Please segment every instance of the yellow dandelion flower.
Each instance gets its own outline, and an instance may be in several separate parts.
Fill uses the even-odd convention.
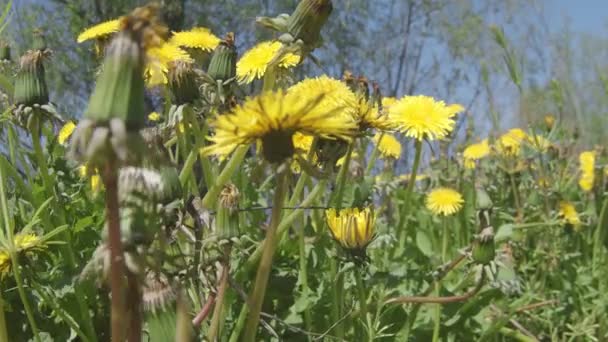
[[[394,135],[386,133],[377,133],[373,138],[374,143],[376,144],[379,151],[382,156],[387,159],[400,159],[402,147],[399,141]]]
[[[269,162],[279,162],[293,155],[295,151],[292,137],[297,132],[304,134],[329,138],[337,138],[348,139],[354,134],[356,127],[352,119],[336,113],[336,108],[321,108],[324,93],[313,97],[309,96],[304,99],[289,92],[279,91],[265,93],[257,97],[249,98],[241,105],[236,107],[232,113],[217,116],[211,125],[215,130],[215,135],[208,139],[214,143],[202,150],[203,154],[225,155],[231,152],[239,145],[245,145],[261,141],[264,155]]]
[[[299,132],[296,132],[293,136],[292,138],[295,149],[296,149],[305,153],[309,151],[312,145],[314,138],[314,137],[310,135],[306,135]]]
[[[72,121],[68,121],[67,123],[63,125],[58,134],[58,140],[59,144],[64,145],[69,139],[74,131],[76,127],[76,124]]]
[[[337,115],[348,117],[351,121],[356,119],[357,115],[358,103],[356,96],[345,83],[339,80],[324,75],[319,77],[306,79],[294,85],[288,89],[288,93],[297,99],[301,99],[302,102],[308,102],[310,98],[315,98],[319,100],[319,104],[315,108],[315,110],[324,112],[329,111],[333,112]]]
[[[119,31],[120,30],[121,20],[119,19],[116,19],[108,21],[93,26],[84,30],[77,38],[77,42],[80,43],[92,39],[96,39],[105,38]]]
[[[559,215],[564,219],[566,223],[572,225],[577,231],[580,227],[581,221],[577,212],[574,206],[571,202],[565,201],[560,201],[559,206]]]
[[[146,50],[147,61],[144,73],[147,81],[147,85],[151,87],[157,85],[166,84],[168,80],[167,75],[169,64],[176,61],[194,62],[187,52],[179,47],[169,43],[164,43],[161,45],[156,47],[152,47]]]
[[[26,234],[20,233],[14,236],[14,244],[17,251],[25,251],[41,247],[40,240],[38,236],[30,233]]]
[[[389,116],[395,123],[400,131],[401,131],[407,136],[420,140],[424,139],[435,140],[445,138],[452,130],[455,124],[453,117],[464,109],[462,106],[457,104],[447,105],[442,101],[437,101],[431,97],[419,95],[421,96],[405,96],[389,107]]]
[[[593,189],[595,174],[595,159],[596,153],[593,151],[584,151],[579,156],[579,170],[580,172],[579,185],[583,191],[588,192]]]
[[[385,110],[389,108],[397,102],[397,99],[394,97],[383,97],[382,100],[382,105]]]
[[[214,50],[220,43],[221,39],[214,35],[208,28],[200,27],[196,27],[188,31],[174,32],[169,41],[170,44],[181,47],[196,49],[200,49],[209,52]]]
[[[553,127],[555,123],[556,120],[554,116],[550,114],[549,114],[544,117],[544,122],[547,129],[548,130],[550,131]]]
[[[465,148],[463,152],[464,165],[466,169],[471,169],[475,168],[477,161],[482,159],[486,157],[490,154],[490,147],[487,139],[485,139],[478,143],[472,144]]]
[[[11,263],[10,254],[6,251],[2,250],[4,251],[0,251],[0,279],[3,279],[10,271],[11,267]]]
[[[449,188],[441,187],[433,190],[427,195],[426,200],[426,206],[433,214],[446,216],[454,214],[458,212],[463,206],[464,200],[461,194],[455,190]]]
[[[270,63],[275,57],[281,48],[283,43],[276,41],[267,41],[258,44],[245,53],[237,63],[237,78],[240,84],[248,84],[263,77]],[[279,67],[286,69],[296,66],[300,63],[301,57],[292,53],[288,53],[282,57],[278,64]]]
[[[509,156],[515,156],[519,155],[521,145],[523,141],[527,138],[527,134],[521,129],[517,128],[513,128],[498,138],[496,144],[496,148],[498,152],[504,155]]]
[[[375,231],[375,213],[368,207],[363,209],[355,208],[348,208],[337,211],[333,208],[326,210],[325,214],[330,231],[335,240],[345,249],[359,251],[365,249],[373,239]]]
[[[154,111],[148,115],[148,120],[154,122],[159,121],[161,119],[161,115],[158,113]]]
[[[101,178],[97,169],[91,170],[90,171],[86,165],[81,165],[79,168],[79,174],[81,178],[90,177],[89,183],[93,192],[95,193],[101,190],[102,185]]]

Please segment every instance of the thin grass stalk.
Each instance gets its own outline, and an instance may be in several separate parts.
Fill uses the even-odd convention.
[[[123,341],[125,330],[125,318],[124,316],[126,312],[124,290],[124,276],[123,249],[121,239],[119,216],[118,195],[118,183],[116,165],[112,162],[108,162],[103,173],[103,180],[106,191],[105,199],[106,209],[106,216],[108,227],[109,246],[111,262],[110,269],[111,307],[111,333],[112,341]]]
[[[272,263],[277,243],[277,232],[281,215],[282,208],[286,191],[287,191],[288,171],[280,170],[277,179],[277,187],[275,191],[273,202],[273,208],[271,216],[271,221],[266,233],[266,237],[263,243],[263,252],[258,269],[254,286],[252,293],[250,297],[251,305],[249,316],[245,328],[244,337],[243,341],[248,342],[254,342],[260,317],[261,310],[272,265]]]
[[[39,331],[35,321],[32,309],[24,289],[18,261],[18,256],[15,250],[14,244],[13,231],[14,227],[10,219],[6,194],[6,187],[7,182],[4,171],[4,167],[0,166],[0,203],[5,227],[5,236],[8,241],[10,258],[11,260],[13,274],[17,285],[18,293],[22,302],[32,332],[36,341],[40,342]]]

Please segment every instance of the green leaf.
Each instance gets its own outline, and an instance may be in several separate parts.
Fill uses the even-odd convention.
[[[426,231],[420,230],[419,230],[416,235],[416,244],[417,246],[424,255],[429,256],[433,255],[432,243]]]
[[[513,229],[513,224],[504,224],[499,227],[496,233],[495,237],[495,241],[498,242],[504,242],[509,240],[512,238],[514,230]]]

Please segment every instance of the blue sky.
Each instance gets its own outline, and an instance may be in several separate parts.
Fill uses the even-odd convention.
[[[608,0],[546,0],[545,5],[548,23],[552,30],[559,30],[569,23],[574,31],[581,32],[593,32],[608,33]]]

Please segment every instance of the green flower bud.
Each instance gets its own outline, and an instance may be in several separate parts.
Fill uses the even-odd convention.
[[[293,36],[294,40],[302,40],[305,44],[314,45],[320,41],[320,31],[327,20],[333,9],[333,6],[331,0],[302,0],[298,5],[291,16],[288,25],[288,32]]]
[[[85,113],[85,118],[100,122],[106,123],[115,118],[124,120],[128,131],[135,131],[143,128],[145,124],[144,101],[144,81],[143,77],[144,55],[140,42],[135,38],[135,34],[129,31],[121,31],[110,44],[95,88],[90,99],[89,105]]]
[[[179,105],[187,103],[192,103],[199,98],[199,93],[196,74],[193,69],[191,63],[183,61],[176,61],[171,64],[168,73],[168,84],[173,96],[174,104]]]
[[[237,51],[234,42],[234,33],[228,33],[226,39],[221,42],[215,49],[208,68],[208,75],[216,81],[221,80],[225,81],[234,78],[236,75]]]
[[[491,225],[490,217],[492,213],[493,203],[487,192],[482,188],[476,188],[476,201],[477,217],[479,221],[479,225],[481,229],[485,228]]]
[[[3,41],[0,41],[0,62],[9,62],[11,61],[10,46],[9,44]]]
[[[239,236],[239,220],[238,209],[240,193],[234,184],[226,184],[219,196],[218,210],[216,216],[216,231],[217,235],[220,240],[229,240]]]
[[[47,104],[49,100],[48,90],[45,78],[45,71],[43,62],[48,53],[38,51],[30,50],[21,57],[20,64],[20,68],[17,74],[15,85],[14,100],[16,105],[30,106]]]
[[[481,233],[478,238],[474,241],[472,249],[472,257],[474,261],[480,264],[484,265],[488,264],[493,261],[496,255],[493,228],[488,226],[487,228],[483,229]]]
[[[33,31],[33,50],[44,51],[48,49],[47,42],[46,44],[46,39],[42,30],[42,29],[38,28]]]

